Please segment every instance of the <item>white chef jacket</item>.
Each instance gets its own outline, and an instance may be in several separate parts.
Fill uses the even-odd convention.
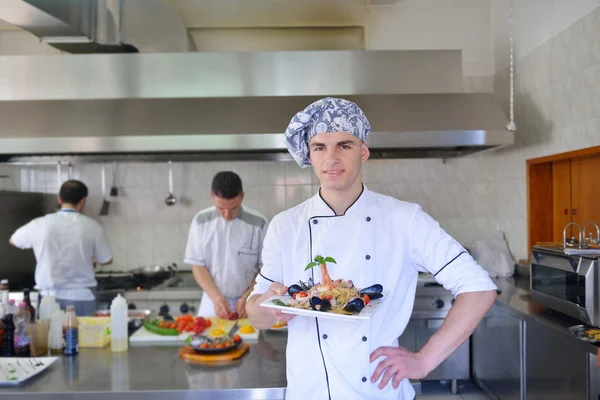
[[[227,221],[220,216],[215,207],[211,207],[199,212],[194,218],[191,224],[185,255],[185,263],[193,265],[205,266],[210,273],[216,286],[223,296],[230,298],[239,298],[251,285],[262,264],[260,252],[264,239],[267,221],[265,217],[258,212],[247,207],[242,207],[237,218]]]
[[[25,249],[33,248],[37,262],[35,273],[36,289],[40,290],[43,295],[52,295],[59,299],[84,301],[96,299],[89,288],[97,286],[93,264],[93,259],[102,264],[110,261],[112,257],[102,226],[94,220],[71,209],[63,210],[37,218],[20,228],[12,235],[11,240],[18,248]]]
[[[352,280],[356,287],[362,288],[379,283],[390,294],[374,316],[368,321],[344,321],[298,316],[288,322],[287,371],[287,399],[392,399],[413,400],[415,393],[408,379],[403,380],[398,389],[394,389],[391,382],[381,391],[370,379],[381,358],[370,364],[370,353],[382,346],[398,346],[398,339],[402,334],[411,316],[419,271],[433,273],[437,281],[456,296],[462,293],[497,289],[487,274],[473,259],[461,245],[440,228],[439,224],[417,205],[372,192],[363,186],[363,191],[355,203],[348,208],[344,215],[337,216],[318,194],[299,205],[277,215],[272,221],[266,235],[262,256],[264,264],[257,278],[253,294],[264,293],[274,280],[288,286],[312,277],[316,283],[321,281],[320,268],[304,269],[317,255],[333,257],[338,264],[328,263],[328,270],[332,279]]]

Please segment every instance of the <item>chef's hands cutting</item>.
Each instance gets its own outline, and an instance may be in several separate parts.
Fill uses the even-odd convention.
[[[402,347],[380,347],[373,352],[370,357],[370,362],[374,362],[381,357],[386,357],[380,361],[371,378],[371,382],[374,383],[378,381],[383,374],[383,377],[378,385],[379,389],[384,389],[392,378],[393,389],[397,389],[403,378],[416,379],[422,379],[429,373],[427,365],[420,352],[413,353]]]
[[[245,318],[247,317],[246,306],[247,297],[244,294],[236,303],[234,309],[240,319]]]
[[[213,301],[215,312],[218,317],[222,319],[227,319],[230,312],[230,307],[229,302],[224,296],[220,295],[220,296],[216,297]]]

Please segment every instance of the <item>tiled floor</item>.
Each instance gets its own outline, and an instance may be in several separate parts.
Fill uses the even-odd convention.
[[[444,384],[437,381],[424,381],[422,384],[422,394],[415,399],[420,400],[489,400],[491,399],[472,382],[468,381],[460,383],[459,390],[459,394],[453,396],[450,390],[448,384]]]

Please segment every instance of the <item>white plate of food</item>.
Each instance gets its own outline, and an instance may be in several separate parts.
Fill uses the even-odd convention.
[[[323,282],[315,284],[311,279],[306,283],[301,281],[296,284],[290,285],[287,295],[274,296],[264,301],[260,305],[264,307],[279,309],[282,313],[341,320],[368,320],[374,315],[388,295],[381,284],[376,284],[363,288],[356,288],[352,281],[340,279],[332,280],[329,275],[326,266],[327,261],[335,263],[334,258],[317,256],[314,262],[307,265],[305,270],[317,265],[321,266],[321,274]]]
[[[18,385],[41,372],[47,368],[58,359],[55,357],[42,357],[30,358],[12,357],[10,358],[0,358],[0,386],[9,386]]]

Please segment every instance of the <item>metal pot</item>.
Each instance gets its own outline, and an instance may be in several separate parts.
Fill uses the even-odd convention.
[[[148,277],[152,277],[160,274],[169,273],[175,273],[177,269],[177,266],[174,262],[172,265],[166,266],[162,266],[158,265],[142,267],[131,270],[130,273],[137,275],[142,275]]]

